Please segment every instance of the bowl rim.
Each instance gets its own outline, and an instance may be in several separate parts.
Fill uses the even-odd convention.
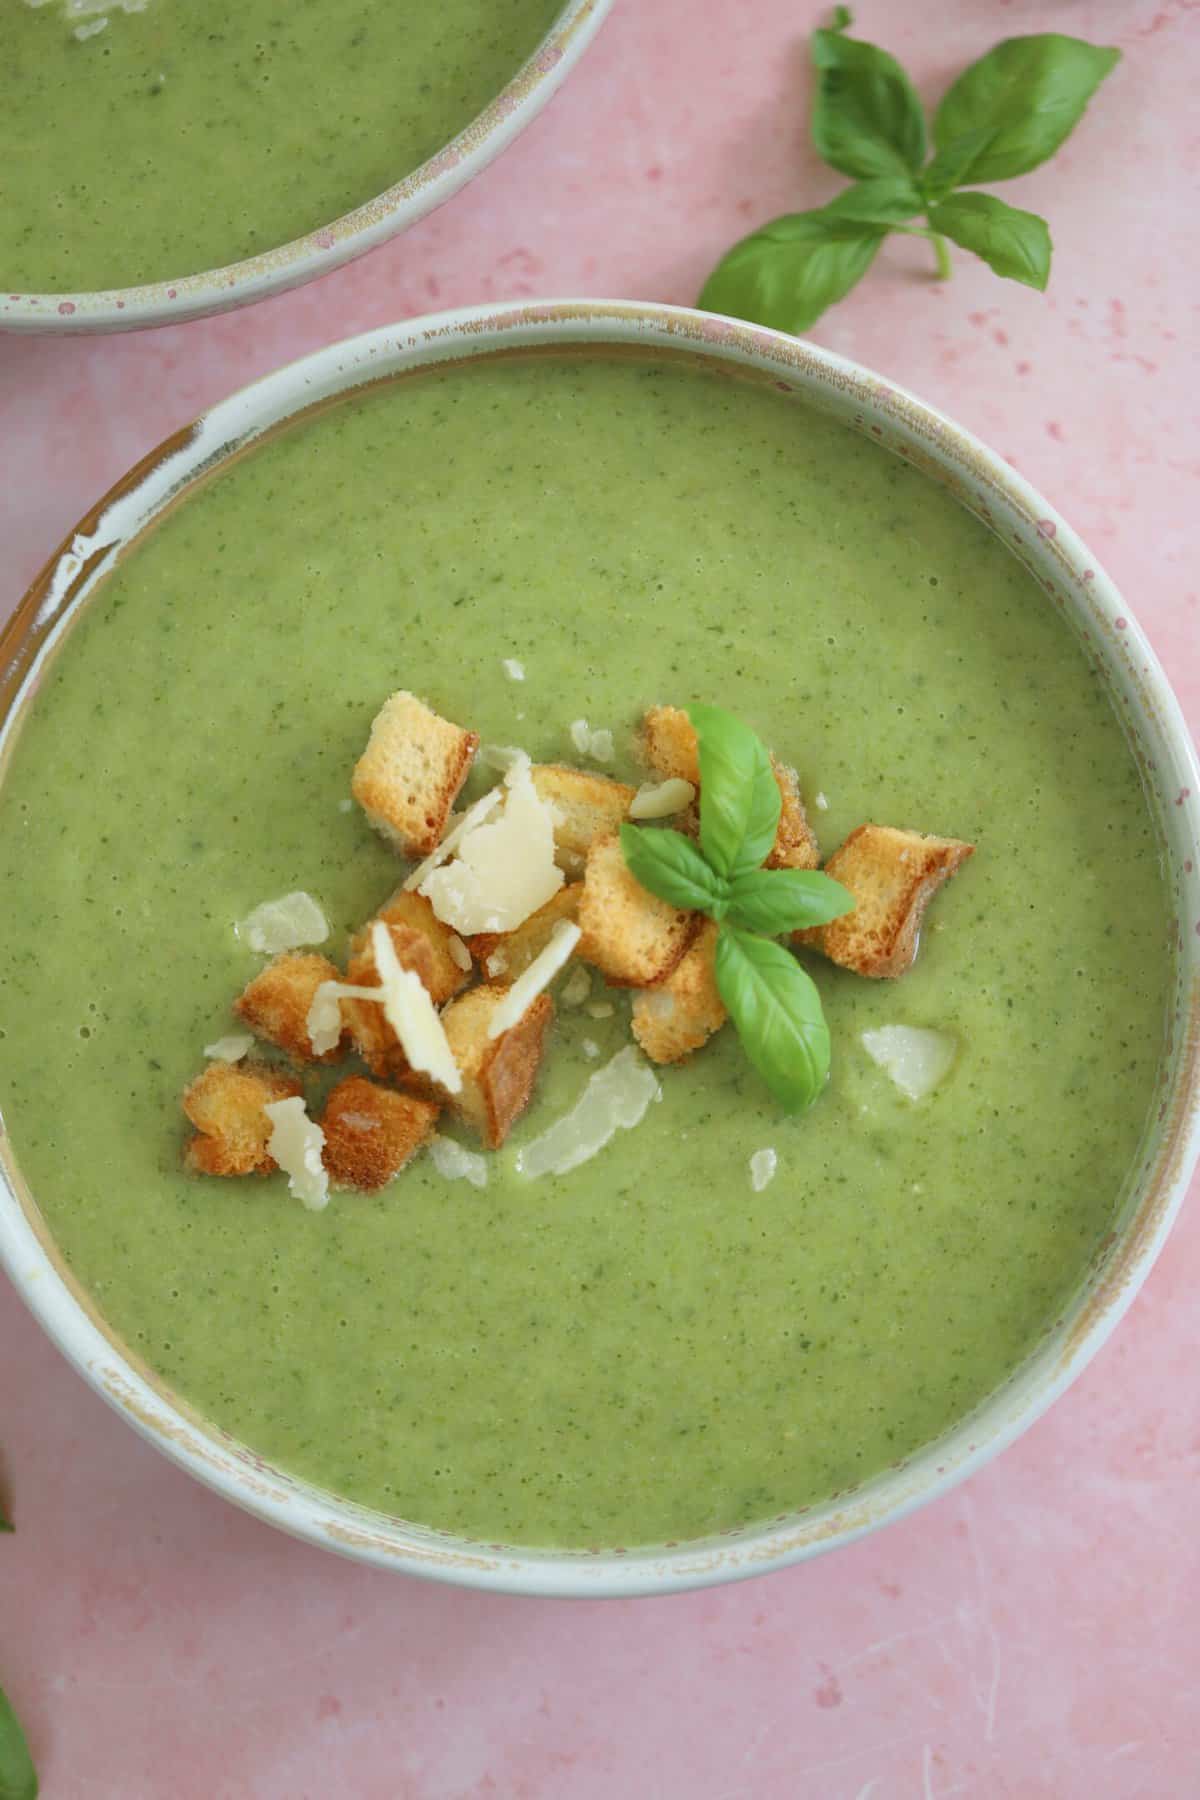
[[[132,286],[90,291],[0,292],[0,332],[83,333],[134,330],[221,313],[296,287],[344,265],[426,216],[482,171],[538,114],[582,56],[609,11],[614,0],[561,0],[557,16],[532,53],[481,112],[424,162],[383,191],[335,219],[285,243],[218,268]]]
[[[762,1574],[861,1536],[949,1490],[1026,1430],[1091,1360],[1124,1314],[1162,1247],[1200,1153],[1200,769],[1181,711],[1148,644],[1112,583],[1064,521],[1011,467],[944,415],[877,375],[809,343],[738,321],[653,302],[564,300],[459,309],[376,330],[318,350],[239,391],[152,451],[93,507],[46,565],[0,636],[0,778],[46,659],[123,547],[199,482],[289,420],[422,367],[459,365],[480,356],[600,347],[686,357],[749,373],[867,433],[950,489],[1024,561],[1054,607],[1066,613],[1105,678],[1139,765],[1167,863],[1175,926],[1175,994],[1158,1100],[1120,1215],[1073,1300],[1004,1385],[938,1440],[853,1491],[798,1513],[697,1541],[626,1549],[547,1551],[479,1542],[400,1523],[290,1477],[194,1414],[116,1341],[61,1259],[0,1138],[0,1264],[58,1347],[132,1425],[188,1472],[261,1518],[298,1537],[369,1563],[481,1589],[548,1596],[613,1597],[672,1592]]]

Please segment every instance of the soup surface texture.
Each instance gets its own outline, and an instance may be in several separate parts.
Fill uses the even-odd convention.
[[[383,1511],[488,1540],[563,1546],[649,1544],[768,1518],[846,1489],[931,1440],[996,1388],[1054,1319],[1107,1231],[1149,1112],[1166,1003],[1165,905],[1149,813],[1107,696],[1063,623],[1002,545],[925,478],[869,442],[767,388],[683,365],[597,358],[497,361],[409,378],[326,410],[234,464],[171,514],[108,578],[47,673],[0,789],[0,1099],[16,1157],[70,1266],[117,1333],[194,1408],[283,1466]],[[687,1065],[661,1071],[662,1102],[569,1177],[521,1178],[513,1153],[571,1105],[602,1058],[629,1042],[626,998],[604,1019],[561,1008],[535,1102],[479,1190],[418,1160],[376,1198],[336,1194],[325,1213],[304,1212],[280,1178],[222,1182],[183,1174],[178,1096],[259,964],[232,929],[257,903],[302,886],[327,908],[333,954],[397,883],[395,854],[342,802],[378,705],[402,685],[489,741],[572,762],[571,721],[614,730],[618,772],[636,779],[632,732],[646,704],[718,700],[796,767],[826,855],[864,819],[969,838],[978,853],[934,903],[915,970],[896,983],[863,981],[808,956],[833,1033],[833,1078],[810,1114],[783,1118],[727,1028]],[[934,1094],[912,1104],[866,1056],[859,1034],[887,1022],[934,1027],[958,1041],[955,1067]],[[755,1193],[748,1163],[765,1146],[778,1153],[775,1180]]]
[[[556,18],[562,0],[294,0],[148,0],[143,11],[125,12],[120,5],[82,21],[67,15],[66,0],[0,0],[0,278],[7,292],[85,292],[178,278],[260,254],[331,223],[413,171],[473,120],[512,78]]]

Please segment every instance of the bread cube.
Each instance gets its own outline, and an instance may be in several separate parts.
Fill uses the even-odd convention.
[[[699,927],[700,914],[673,907],[641,886],[628,869],[618,836],[597,840],[588,855],[577,917],[583,934],[577,953],[582,960],[599,969],[611,985],[642,988],[662,982],[681,961]]]
[[[450,1004],[441,1019],[464,1085],[460,1094],[445,1097],[449,1108],[475,1131],[488,1149],[498,1149],[530,1101],[554,1012],[553,1000],[545,993],[538,995],[515,1025],[494,1039],[487,1037],[491,1016],[509,990],[505,984],[487,984],[474,987]]]
[[[438,1103],[390,1088],[381,1087],[363,1077],[353,1076],[339,1083],[329,1094],[321,1122],[325,1137],[322,1159],[333,1187],[372,1194],[391,1182],[432,1135],[440,1109]]]
[[[974,852],[970,843],[867,823],[857,828],[828,860],[824,870],[854,894],[856,909],[826,925],[794,933],[794,941],[818,950],[835,963],[868,978],[894,979],[904,974],[915,961],[924,914],[937,891]]]
[[[373,722],[368,744],[354,771],[350,789],[372,825],[409,857],[422,858],[432,853],[444,835],[453,803],[465,780],[478,747],[478,736],[440,717],[412,694],[402,690],[389,697]]]
[[[728,1018],[717,987],[714,960],[718,928],[715,921],[705,920],[686,954],[667,978],[655,987],[636,992],[632,1004],[632,1029],[635,1039],[651,1060],[659,1064],[679,1062],[703,1046]]]
[[[340,980],[340,972],[326,957],[314,952],[287,952],[276,957],[249,983],[235,1003],[234,1010],[257,1036],[275,1045],[297,1060],[330,1062],[342,1055],[341,1044],[316,1058],[308,1032],[307,1018],[316,990],[323,982]]]
[[[185,1164],[195,1172],[224,1177],[268,1173],[277,1166],[266,1148],[273,1126],[263,1109],[267,1104],[303,1094],[300,1082],[267,1065],[243,1061],[235,1065],[214,1061],[187,1086],[182,1097],[183,1110],[199,1134],[191,1138],[185,1148]]]
[[[579,872],[593,842],[599,837],[613,834],[627,815],[637,789],[610,777],[560,765],[533,765],[531,776],[539,798],[555,807],[559,817],[554,829],[556,857],[560,867],[572,874]]]

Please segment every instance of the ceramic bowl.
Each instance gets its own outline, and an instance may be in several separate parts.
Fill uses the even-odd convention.
[[[121,331],[175,322],[229,310],[302,284],[342,265],[410,226],[443,203],[488,165],[542,109],[586,49],[611,5],[611,0],[568,0],[539,47],[490,105],[433,157],[378,196],[315,231],[262,254],[213,270],[140,286],[87,293],[0,293],[0,331],[73,332]]]
[[[122,1348],[65,1267],[0,1138],[0,1256],[17,1288],[58,1346],[126,1419],[183,1468],[264,1519],[303,1538],[380,1566],[484,1588],[553,1595],[661,1593],[761,1573],[854,1539],[941,1493],[1014,1439],[1063,1391],[1105,1340],[1142,1284],[1183,1197],[1200,1141],[1200,774],[1178,706],[1126,604],[1066,523],[1001,459],[933,409],[860,368],[785,335],[686,310],[638,303],[560,302],[442,314],[357,338],[310,356],[242,391],[154,451],[90,511],[31,588],[0,644],[0,760],[53,648],[121,552],[196,482],[274,428],[335,396],[404,371],[534,347],[638,349],[766,375],[782,392],[867,434],[943,486],[1001,537],[1035,576],[1049,605],[1066,616],[1105,680],[1137,760],[1159,839],[1175,926],[1169,1035],[1154,1115],[1111,1231],[1070,1304],[1003,1388],[947,1435],[859,1489],[798,1514],[686,1544],[613,1552],[545,1552],[465,1541],[372,1513],[286,1475],[193,1414]]]

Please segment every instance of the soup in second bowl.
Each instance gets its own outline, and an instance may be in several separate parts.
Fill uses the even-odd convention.
[[[262,254],[324,226],[375,197],[424,162],[474,119],[516,73],[562,10],[561,0],[313,0],[282,7],[267,0],[0,0],[0,286],[7,292],[87,292],[140,285],[202,272]]]

